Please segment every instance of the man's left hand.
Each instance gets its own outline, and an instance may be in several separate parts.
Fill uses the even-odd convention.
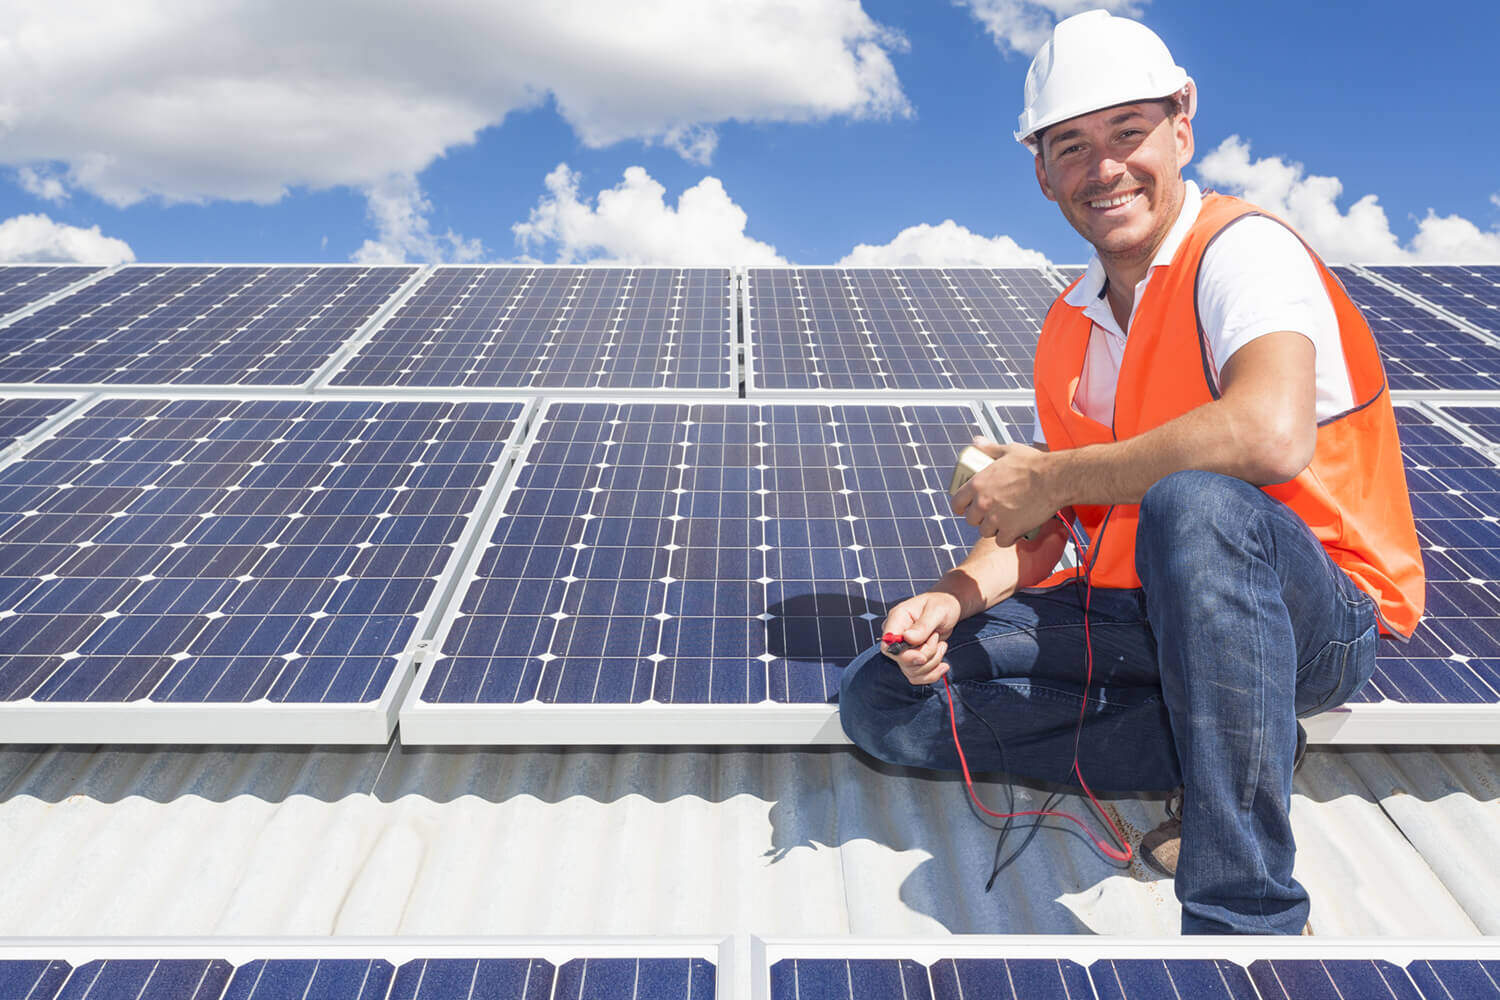
[[[1020,444],[1000,444],[988,439],[975,437],[973,445],[994,459],[991,465],[980,471],[954,495],[952,505],[953,512],[978,528],[982,536],[991,537],[1001,546],[1012,545],[1026,533],[1047,521],[1059,508],[1060,499],[1055,496],[1049,453]]]

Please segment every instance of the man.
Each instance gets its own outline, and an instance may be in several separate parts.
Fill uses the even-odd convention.
[[[1184,933],[1299,933],[1307,923],[1309,899],[1292,875],[1295,847],[1288,817],[1293,767],[1305,738],[1295,718],[1336,706],[1356,692],[1374,670],[1377,631],[1409,637],[1423,607],[1423,577],[1389,396],[1372,335],[1337,281],[1288,228],[1235,198],[1202,193],[1180,175],[1192,158],[1195,86],[1154,33],[1134,21],[1093,10],[1061,21],[1030,67],[1017,139],[1032,149],[1040,189],[1096,251],[1086,274],[1056,301],[1043,326],[1035,361],[1038,447],[982,443],[995,461],[955,495],[953,508],[982,534],[969,556],[928,591],[894,606],[883,627],[912,646],[903,653],[874,648],[846,668],[841,695],[842,724],[854,743],[888,762],[957,769],[942,676],[952,681],[961,742],[973,767],[1068,783],[1076,750],[1083,778],[1098,791],[1182,791],[1179,856],[1170,829],[1144,845],[1149,861],[1175,875]],[[1049,578],[1067,539],[1057,511],[1077,524],[1087,541],[1088,587],[1069,570]],[[1085,605],[1093,680],[1086,687]]]

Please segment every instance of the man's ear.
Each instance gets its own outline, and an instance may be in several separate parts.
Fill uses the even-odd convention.
[[[1044,196],[1050,201],[1056,202],[1057,200],[1048,180],[1042,155],[1039,151],[1034,158],[1034,165],[1037,181]]]
[[[1195,150],[1194,137],[1190,120],[1186,114],[1179,114],[1174,117],[1173,127],[1174,131],[1174,139],[1177,150],[1177,158],[1179,171],[1191,162]]]

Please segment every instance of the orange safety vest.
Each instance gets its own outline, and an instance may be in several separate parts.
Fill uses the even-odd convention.
[[[1334,275],[1313,255],[1334,306],[1356,406],[1319,424],[1312,463],[1289,482],[1262,488],[1303,518],[1334,561],[1377,604],[1383,630],[1410,637],[1424,609],[1424,575],[1399,446],[1395,418],[1376,344],[1368,326]],[[1212,385],[1196,307],[1196,281],[1201,259],[1217,235],[1238,219],[1265,213],[1234,197],[1206,193],[1200,214],[1168,266],[1155,271],[1138,304],[1119,373],[1113,428],[1092,420],[1072,406],[1092,331],[1092,320],[1059,297],[1044,322],[1035,356],[1034,374],[1039,420],[1051,451],[1125,439],[1146,432],[1218,397]],[[1139,505],[1115,505],[1103,538],[1092,558],[1090,580],[1095,587],[1140,588],[1135,568],[1135,541]],[[1096,540],[1108,507],[1079,505],[1074,509],[1089,538]],[[1076,576],[1076,570],[1064,570],[1040,584],[1051,586]]]

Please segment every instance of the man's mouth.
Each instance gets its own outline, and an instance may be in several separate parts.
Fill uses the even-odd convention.
[[[1134,200],[1141,193],[1137,191],[1122,194],[1103,199],[1091,200],[1085,203],[1091,208],[1098,210],[1107,210],[1123,206]]]

